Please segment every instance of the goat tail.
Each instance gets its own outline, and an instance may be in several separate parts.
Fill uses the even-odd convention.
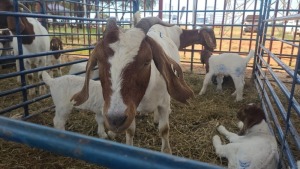
[[[43,71],[42,74],[42,78],[45,83],[49,86],[51,85],[54,79],[45,71]]]
[[[134,15],[134,27],[141,19],[141,15],[140,11],[137,11]]]
[[[254,50],[250,50],[248,55],[245,59],[247,64],[249,62],[252,57],[254,57],[254,53],[255,51]]]

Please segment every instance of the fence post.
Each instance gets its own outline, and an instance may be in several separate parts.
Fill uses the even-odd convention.
[[[139,12],[139,0],[133,0],[133,14],[137,12],[138,10]]]

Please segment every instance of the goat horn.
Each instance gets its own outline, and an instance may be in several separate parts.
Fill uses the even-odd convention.
[[[116,18],[112,17],[108,19],[107,22],[106,26],[106,30],[109,31],[113,30],[118,29]]]
[[[144,17],[146,18],[142,18],[136,25],[136,28],[139,28],[143,30],[146,35],[148,31],[153,25],[157,24],[161,24],[159,25],[170,27],[175,25],[171,24],[170,24],[162,21],[160,18],[156,17]]]

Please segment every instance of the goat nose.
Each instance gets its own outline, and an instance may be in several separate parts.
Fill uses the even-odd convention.
[[[117,129],[121,126],[123,125],[127,118],[127,116],[125,115],[110,115],[109,117],[108,115],[108,120],[110,125],[115,128]]]

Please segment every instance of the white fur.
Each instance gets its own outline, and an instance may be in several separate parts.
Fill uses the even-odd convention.
[[[74,74],[80,72],[86,71],[86,68],[87,62],[82,62],[74,64],[73,64],[70,69],[68,73],[69,74]],[[92,75],[91,78],[94,79],[98,78],[99,77],[99,73],[97,68],[96,70],[92,71]],[[80,76],[85,77],[85,73],[83,73],[81,74],[77,75]]]
[[[167,37],[174,42],[178,49],[180,46],[180,36],[182,33],[182,29],[178,26],[176,25],[171,27],[167,27],[157,24],[151,27],[149,31],[153,31],[161,33],[165,36]]]
[[[174,42],[178,49],[180,46],[180,35],[182,34],[182,30],[179,26],[175,25],[171,27],[167,27],[159,24],[155,24],[150,28],[148,32],[156,32],[160,34],[162,34],[167,37]],[[140,21],[141,19],[141,15],[140,11],[137,11],[134,15],[134,22],[136,23]]]
[[[22,44],[23,54],[23,55],[34,54],[42,52],[46,52],[50,51],[50,41],[49,36],[36,36],[32,43],[33,44]],[[24,59],[24,69],[29,70],[35,67],[31,67],[33,66],[38,67],[42,67],[46,66],[47,61],[46,56],[40,56],[42,57],[38,57],[28,58]],[[48,35],[48,34],[47,30],[43,27],[39,21],[33,18],[28,18],[27,16],[27,20],[33,25],[34,31],[36,35]],[[18,55],[19,53],[18,48],[17,37],[13,37],[13,41],[11,43],[12,48],[13,46],[14,55]],[[40,94],[44,94],[46,92],[46,88],[42,85],[39,90]],[[18,73],[20,70],[19,63],[19,59],[17,59],[16,62],[16,66]],[[32,77],[32,78],[28,78],[28,80],[32,85],[33,81],[33,74],[28,74],[28,77],[30,76]],[[29,91],[29,95],[34,95],[34,89],[30,89]],[[41,81],[41,72],[38,72],[38,77]],[[20,82],[20,76],[16,79]],[[10,34],[12,35],[11,31]]]
[[[228,144],[222,146],[220,138],[217,134],[213,138],[213,146],[215,147],[217,155],[221,157],[226,157],[228,160],[228,168],[231,169],[273,169],[277,168],[278,160],[278,155],[276,139],[275,138],[270,131],[268,126],[264,119],[260,124],[255,125],[247,131],[245,135],[241,136],[231,132],[227,131],[224,126],[220,126],[216,129],[227,138],[231,142]]]
[[[243,90],[245,82],[244,81],[245,71],[247,64],[249,61],[254,55],[254,51],[250,49],[248,56],[244,58],[237,54],[233,53],[225,53],[218,55],[212,55],[209,59],[209,71],[205,76],[205,78],[203,82],[203,86],[199,94],[200,95],[201,95],[205,94],[207,86],[211,80],[211,79],[213,75],[217,75],[217,90],[222,90],[222,84],[224,75],[225,76],[231,76],[234,82],[235,88],[235,92],[231,95],[236,95],[236,101],[241,101],[243,98]]]
[[[78,76],[72,75],[67,75],[56,78],[55,79],[51,78],[47,72],[43,71],[42,76],[44,81],[50,88],[52,98],[55,105],[55,116],[53,120],[54,124],[54,127],[58,129],[65,130],[65,124],[68,117],[74,107],[79,109],[88,110],[93,112],[97,115],[95,117],[98,124],[98,133],[101,138],[107,138],[107,134],[105,133],[104,122],[102,114],[102,108],[103,102],[102,89],[101,85],[98,81],[90,80],[89,85],[89,99],[84,103],[79,106],[73,106],[73,104],[70,100],[74,94],[80,90],[84,83],[85,79],[86,78]]]

